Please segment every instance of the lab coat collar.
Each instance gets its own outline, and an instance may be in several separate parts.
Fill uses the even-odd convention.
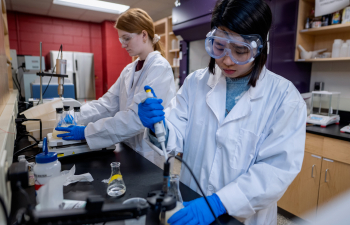
[[[226,104],[226,82],[225,77],[222,73],[221,69],[217,65],[215,68],[215,74],[210,74],[207,85],[212,88],[208,93],[206,97],[207,103],[208,105],[214,113],[218,120],[220,125],[228,122],[234,120],[244,117],[251,112],[251,101],[259,98],[263,96],[266,85],[264,85],[264,78],[268,70],[264,67],[260,75],[255,87],[250,87],[247,93],[244,94],[241,99],[237,104],[225,118]]]
[[[125,77],[125,86],[127,87],[126,90],[126,91],[129,96],[131,84],[133,82],[135,70],[137,64],[140,59],[138,58],[137,58],[128,69],[128,70]],[[141,73],[143,69],[144,68],[150,60],[152,58],[161,53],[158,51],[154,51],[150,53],[149,53],[145,60],[143,67],[140,71]]]

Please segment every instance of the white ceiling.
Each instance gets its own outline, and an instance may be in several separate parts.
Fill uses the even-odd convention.
[[[86,21],[99,22],[106,20],[115,20],[119,15],[107,13],[75,8],[53,4],[53,0],[5,0],[6,4],[7,10],[16,11],[34,14],[44,15],[56,17]],[[155,21],[171,15],[175,0],[104,0],[104,1],[117,3],[127,5],[133,8],[140,8],[146,11],[152,18]]]

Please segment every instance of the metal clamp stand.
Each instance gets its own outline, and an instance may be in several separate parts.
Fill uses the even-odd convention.
[[[42,86],[42,78],[40,75],[40,99],[38,104],[42,104],[43,103],[43,99]],[[40,42],[40,60],[39,58],[40,64],[40,69],[39,73],[42,73],[42,42]]]

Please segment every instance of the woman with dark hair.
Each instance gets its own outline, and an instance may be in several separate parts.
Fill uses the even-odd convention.
[[[159,108],[159,99],[150,99],[139,105],[139,115],[142,122],[147,128],[145,137],[152,148],[160,154],[159,144],[149,129],[153,128],[151,124],[165,119],[167,134],[167,151],[183,152],[183,160],[189,164],[217,217],[226,213],[247,224],[277,224],[277,203],[300,170],[302,165],[306,132],[306,104],[298,91],[291,82],[265,68],[267,57],[267,36],[271,25],[272,17],[270,9],[263,0],[219,0],[214,8],[211,25],[211,30],[207,35],[205,43],[206,50],[211,57],[208,68],[198,70],[188,76],[183,85],[164,113]],[[173,215],[168,222],[175,225],[184,224],[210,224],[214,218],[204,198],[200,198],[184,204],[185,208]],[[200,194],[199,189],[189,171],[182,167],[181,181]]]

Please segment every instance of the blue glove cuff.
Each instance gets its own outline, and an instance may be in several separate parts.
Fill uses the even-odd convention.
[[[219,216],[226,213],[227,211],[222,202],[216,193],[215,193],[211,196],[209,197],[211,198],[215,201],[212,202],[215,202],[216,206],[216,207],[218,210],[218,215],[216,216]]]

